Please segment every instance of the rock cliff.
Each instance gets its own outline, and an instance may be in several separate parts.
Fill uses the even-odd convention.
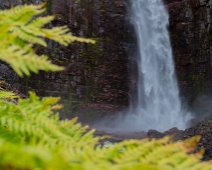
[[[80,105],[83,103],[94,103],[93,107],[101,107],[100,105],[107,105],[106,110],[116,107],[129,105],[129,94],[135,93],[136,75],[136,64],[134,58],[136,54],[135,36],[132,28],[127,10],[127,1],[121,0],[43,0],[9,0],[11,1],[0,0],[0,8],[9,8],[16,5],[21,5],[25,3],[36,3],[47,2],[48,13],[55,15],[55,19],[50,26],[68,25],[71,31],[74,35],[86,37],[96,40],[96,45],[74,43],[67,47],[63,47],[54,42],[48,42],[48,49],[40,49],[39,52],[43,52],[49,55],[54,63],[66,66],[66,71],[59,73],[42,73],[28,78],[20,79],[11,71],[7,65],[1,64],[0,71],[2,79],[7,79],[22,91],[35,90],[39,95],[46,96],[44,95],[62,96],[64,102],[67,106],[67,110],[73,108],[73,105]],[[182,95],[191,101],[211,87],[211,69],[212,47],[211,43],[212,17],[212,0],[164,0],[170,15],[170,36],[172,41],[173,51],[176,63],[176,70]]]
[[[211,88],[211,65],[212,45],[211,41],[212,21],[212,5],[212,0],[165,0],[166,5],[170,15],[170,35],[172,42],[174,57],[175,55],[176,70],[182,95],[186,97],[189,101],[192,101],[199,96],[207,91]]]

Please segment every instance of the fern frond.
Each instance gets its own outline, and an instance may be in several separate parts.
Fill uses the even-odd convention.
[[[8,91],[1,91],[2,90],[4,90],[0,88],[0,94],[0,99],[9,99],[9,100],[13,99],[17,99],[20,97],[18,96],[12,92]]]
[[[44,12],[45,12],[44,4],[43,4],[35,6],[36,5],[30,5],[18,6],[12,9],[8,10],[1,10],[0,13],[0,25],[4,25],[7,24],[11,25],[22,26],[24,24],[29,23],[32,19],[32,17],[43,13]]]
[[[5,141],[1,139],[0,142],[0,155],[2,156],[0,162],[0,169],[5,170],[30,170],[34,169],[47,170],[47,169],[52,170],[65,169],[69,169],[69,164],[68,166],[67,160],[62,153],[58,152],[57,153],[52,150],[48,150],[43,148],[41,148],[38,146],[24,146],[20,144],[16,144],[5,142]]]
[[[48,16],[44,17],[39,17],[33,20],[28,27],[30,27],[32,29],[41,28],[52,21],[54,18],[53,16]]]
[[[66,146],[69,148],[74,147],[85,144],[95,146],[97,141],[96,138],[92,138],[93,136],[93,131],[89,133],[83,138],[82,137],[86,131],[87,127],[83,128],[80,124],[74,124],[75,120],[73,121],[59,121],[58,115],[54,115],[52,111],[52,105],[58,101],[58,98],[44,98],[41,102],[39,99],[34,93],[31,93],[29,99],[20,99],[18,105],[4,101],[0,101],[0,104],[4,106],[0,108],[0,129],[6,129],[10,132],[22,137],[27,142],[36,144],[45,143],[49,146],[53,147],[57,145]],[[70,126],[64,131],[64,126]]]
[[[16,72],[19,76],[23,77],[24,73],[26,75],[30,75],[30,71],[35,72],[33,73],[38,73],[38,70],[51,71],[56,71],[63,70],[63,67],[58,66],[53,64],[48,60],[47,61],[47,56],[39,56],[32,51],[32,49],[31,45],[28,45],[23,48],[19,48],[18,46],[13,45],[5,49],[0,49],[0,59],[10,64],[10,65]]]
[[[37,44],[41,45],[45,47],[47,46],[46,42],[42,39],[34,35],[36,34],[34,30],[36,29],[32,29],[32,30],[29,28],[25,27],[21,28],[15,27],[11,29],[12,33],[17,37],[19,37],[19,38],[29,42],[32,44]],[[36,33],[39,35],[40,35],[40,33]],[[40,30],[35,30],[38,31]]]
[[[78,150],[72,154],[73,159],[71,159],[71,164],[77,164],[76,167],[78,166],[79,169],[86,166],[93,167],[93,169],[108,169],[106,167],[110,167],[110,169],[119,170],[125,169],[134,170],[134,168],[150,168],[147,170],[155,169],[164,170],[178,170],[176,169],[191,170],[189,169],[201,170],[204,166],[204,169],[210,170],[212,169],[211,164],[212,162],[200,162],[199,160],[202,156],[202,151],[196,154],[188,155],[188,151],[191,151],[192,147],[194,151],[194,146],[190,145],[190,146],[186,145],[186,142],[178,142],[174,143],[170,141],[170,137],[168,137],[158,140],[147,140],[147,139],[139,141],[135,140],[126,141],[119,143],[107,148],[98,148],[94,151],[88,148],[82,151]],[[199,139],[199,137],[195,137],[190,139],[191,143],[195,143],[196,139]],[[148,147],[148,149],[145,148]]]
[[[45,35],[48,38],[58,42],[63,45],[67,46],[68,44],[73,42],[76,41],[86,43],[94,43],[94,41],[89,39],[77,37],[72,35],[71,33],[68,33],[68,28],[65,26],[61,26],[63,27],[55,27],[51,29],[43,29],[42,31]],[[54,35],[60,35],[59,37]]]
[[[191,154],[200,138],[199,136],[190,139],[183,142],[172,142],[170,136],[159,140],[152,140],[148,139],[140,140],[132,140],[120,142],[109,147],[98,147],[97,145],[100,138],[93,138],[94,130],[87,132],[87,127],[82,127],[81,124],[77,123],[77,119],[59,121],[58,115],[53,113],[52,110],[53,105],[58,101],[58,98],[44,98],[41,100],[34,93],[30,93],[30,97],[27,99],[20,99],[17,105],[3,100],[0,100],[0,130],[0,154],[3,158],[7,157],[9,152],[12,155],[10,160],[0,159],[0,169],[9,163],[7,162],[12,160],[11,166],[20,168],[16,161],[12,161],[17,153],[19,154],[23,154],[23,160],[27,155],[27,159],[25,159],[31,163],[23,163],[23,167],[32,166],[34,169],[39,168],[42,170],[47,169],[55,170],[50,164],[55,157],[60,160],[60,157],[64,162],[57,165],[60,169],[60,166],[67,170],[72,169],[76,170],[80,169],[105,170],[109,169],[112,170],[134,170],[138,169],[159,170],[175,170],[179,169],[188,170],[212,170],[211,162],[199,162],[204,152],[200,151],[194,154]],[[36,164],[34,160],[39,160],[42,162],[42,166]],[[43,159],[47,153],[49,159]],[[30,148],[30,154],[27,149],[27,148]]]
[[[1,44],[0,49],[0,59],[10,64],[12,68],[16,71],[19,76],[25,75],[29,76],[31,71],[37,74],[39,70],[50,71],[60,71],[65,68],[54,65],[49,61],[48,61],[46,56],[40,56],[35,53],[32,47],[36,44],[46,47],[47,43],[43,40],[46,38],[53,40],[61,44],[66,46],[74,41],[84,42],[89,43],[94,43],[94,41],[83,38],[79,38],[72,35],[69,31],[68,27],[56,27],[49,29],[44,28],[45,25],[51,22],[54,18],[53,16],[40,17],[39,15],[45,12],[44,4],[40,5],[31,5],[19,6],[9,10],[0,11],[0,28],[1,32],[0,37]]]

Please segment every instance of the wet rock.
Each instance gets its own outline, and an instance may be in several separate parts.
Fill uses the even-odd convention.
[[[194,136],[198,135],[202,136],[195,150],[196,151],[197,151],[202,148],[205,148],[205,152],[202,160],[206,161],[207,160],[211,160],[212,158],[212,120],[208,120],[199,123],[196,125],[183,131],[178,129],[175,127],[168,130],[162,133],[163,132],[159,132],[156,130],[151,129],[146,133],[147,132],[123,133],[107,133],[103,131],[98,131],[94,134],[97,136],[102,136],[106,135],[110,136],[110,138],[100,142],[102,143],[100,144],[104,144],[105,141],[110,141],[108,142],[114,143],[122,141],[128,139],[142,139],[147,137],[154,138],[158,139],[168,135],[174,135],[173,141],[174,140],[175,141],[184,140],[188,138],[190,138]]]
[[[175,135],[176,134],[182,132],[182,131],[175,127],[172,128],[164,132],[158,132],[157,130],[153,130],[151,129],[147,132],[147,136],[153,138],[160,139],[158,138],[163,138],[165,136]]]
[[[135,139],[143,139],[147,137],[147,132],[142,131],[140,132],[133,132],[129,133],[121,132],[116,132],[110,133],[103,131],[99,131],[97,129],[94,135],[97,136],[105,136],[109,137],[105,139],[100,141],[101,146],[102,145],[106,142],[115,143],[120,142],[124,140]]]
[[[180,130],[176,127],[174,127],[162,133],[166,136],[171,135],[172,135],[182,132],[182,130]]]
[[[151,138],[157,138],[155,139],[161,138],[165,136],[166,135],[162,133],[157,131],[157,130],[150,129],[147,133],[147,136]]]

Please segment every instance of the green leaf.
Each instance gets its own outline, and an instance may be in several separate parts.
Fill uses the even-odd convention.
[[[61,27],[55,27],[51,29],[43,28],[48,24],[55,18],[52,16],[38,16],[45,12],[44,4],[40,5],[32,5],[18,6],[12,9],[8,10],[0,11],[0,28],[1,32],[0,37],[1,44],[0,49],[0,59],[10,64],[17,74],[22,77],[25,75],[29,76],[31,72],[37,73],[41,70],[46,71],[60,71],[64,70],[64,68],[51,63],[45,55],[40,56],[35,53],[32,47],[37,44],[46,47],[47,43],[45,42],[45,38],[53,40],[61,44],[66,46],[75,41],[83,42],[88,43],[94,43],[94,41],[88,39],[75,37],[70,33],[68,27],[65,26]]]

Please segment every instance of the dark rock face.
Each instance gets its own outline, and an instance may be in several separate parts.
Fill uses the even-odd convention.
[[[212,10],[211,6],[212,0],[165,0],[166,5],[168,10],[170,14],[170,35],[172,42],[174,57],[175,55],[176,70],[178,77],[182,95],[187,97],[191,102],[199,95],[204,92],[209,88],[211,88],[211,53],[212,45],[211,40],[212,22],[212,18],[211,14]]]
[[[109,104],[126,106],[128,103],[128,70],[127,66],[128,60],[127,56],[124,51],[124,42],[125,24],[126,4],[121,1],[101,1],[97,0],[89,1],[84,0],[78,1],[74,0],[68,1],[62,1],[52,0],[51,12],[56,15],[56,19],[53,23],[53,25],[60,25],[67,24],[74,35],[86,37],[94,39],[97,43],[95,45],[75,43],[66,48],[60,47],[55,43],[50,44],[48,48],[56,50],[50,54],[56,63],[61,62],[61,64],[67,66],[67,72],[56,74],[53,75],[57,76],[53,78],[47,74],[43,74],[43,76],[36,76],[36,80],[41,77],[42,82],[51,81],[54,85],[59,95],[63,95],[65,99],[69,100],[74,99],[88,103],[92,103]],[[47,83],[46,87],[43,83],[42,90],[50,87]],[[56,83],[54,80],[61,81]]]
[[[126,3],[122,1],[115,0],[117,1],[105,0],[107,1],[95,0],[90,1],[84,0],[46,0],[48,4],[48,13],[56,16],[55,19],[50,26],[55,26],[68,25],[72,33],[77,36],[90,38],[96,41],[95,45],[79,43],[75,43],[67,47],[63,47],[56,43],[51,41],[48,44],[48,49],[39,48],[39,53],[44,53],[51,57],[52,61],[60,65],[66,66],[66,71],[59,73],[42,73],[38,75],[33,75],[29,78],[27,78],[16,80],[17,86],[21,91],[26,92],[30,90],[36,91],[38,95],[45,96],[49,95],[58,96],[62,96],[64,104],[70,107],[84,103],[111,104],[115,106],[128,106],[128,71],[128,58],[125,52],[125,34],[126,30],[125,25]],[[8,8],[17,5],[21,5],[21,2],[11,0],[10,2],[2,3],[2,8]],[[8,75],[4,75],[3,78],[10,79]],[[25,1],[28,3],[35,3],[34,1]],[[38,0],[36,3],[43,2],[44,0]],[[12,79],[10,82],[15,83]]]
[[[17,88],[26,93],[29,90],[33,90],[42,96],[50,95],[57,96],[62,96],[64,104],[68,106],[66,111],[70,110],[76,105],[80,106],[83,103],[96,103],[101,109],[101,105],[108,104],[113,105],[117,110],[117,106],[125,106],[129,105],[129,99],[128,94],[136,95],[136,64],[134,59],[136,54],[135,36],[127,13],[127,0],[93,0],[89,1],[85,0],[27,0],[23,1],[13,0],[8,1],[0,0],[0,8],[7,8],[24,3],[36,3],[47,2],[48,10],[48,14],[54,14],[56,17],[50,26],[68,25],[73,35],[87,37],[96,40],[96,45],[75,43],[67,47],[63,47],[54,42],[48,42],[48,49],[40,49],[39,52],[44,53],[50,56],[54,63],[66,66],[66,71],[59,73],[42,73],[38,75],[34,75],[30,78],[19,79],[10,71],[5,72],[4,68],[8,66],[0,66],[1,78],[9,80],[9,82],[14,84]],[[212,0],[164,0],[167,8],[170,14],[170,32],[176,64],[176,70],[182,94],[191,101],[195,99],[199,94],[207,90],[211,85],[211,56],[212,52],[211,37],[211,11]]]

